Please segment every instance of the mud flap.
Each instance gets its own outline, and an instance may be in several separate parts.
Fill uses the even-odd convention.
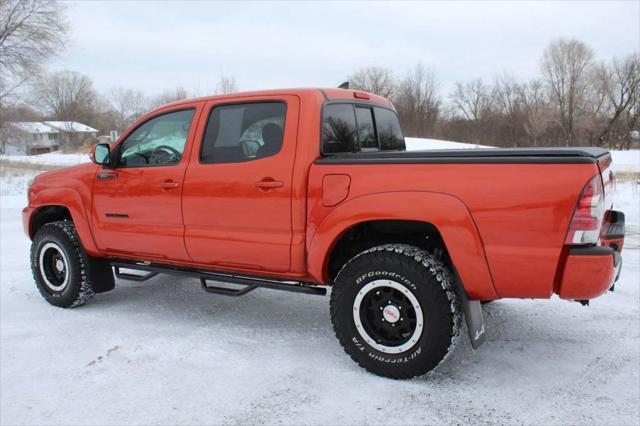
[[[107,292],[115,288],[115,283],[113,271],[110,262],[106,259],[94,258],[87,255],[88,262],[86,264],[88,276],[92,286],[93,290],[96,294]]]
[[[482,311],[481,302],[477,300],[469,300],[466,291],[456,270],[455,273],[456,288],[464,311],[470,339],[472,347],[476,349],[484,343],[485,339],[485,329]]]

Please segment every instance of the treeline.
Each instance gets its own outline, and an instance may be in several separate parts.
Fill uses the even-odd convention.
[[[638,144],[640,108],[640,58],[638,52],[603,61],[596,58],[591,48],[580,41],[559,39],[550,43],[540,56],[538,76],[526,81],[507,73],[498,74],[487,82],[480,79],[458,82],[446,93],[441,89],[436,71],[418,63],[406,75],[399,76],[390,69],[376,67],[362,68],[348,77],[352,88],[358,88],[390,98],[396,107],[406,136],[438,138],[485,145],[506,146],[570,146],[585,145],[624,149]],[[150,96],[135,88],[117,87],[99,94],[90,78],[75,71],[47,72],[45,66],[67,43],[68,26],[64,14],[64,6],[56,0],[0,0],[0,136],[9,121],[36,121],[45,120],[78,121],[98,129],[103,135],[114,129],[121,132],[140,115],[160,105],[184,98],[207,94],[236,92],[238,87],[233,77],[222,77],[215,86],[190,92],[180,87]]]
[[[406,136],[437,138],[479,144],[507,147],[524,146],[602,146],[610,148],[627,149],[638,142],[640,107],[640,59],[637,52],[607,61],[598,61],[589,47],[580,41],[560,39],[553,42],[544,50],[540,62],[539,76],[526,82],[508,73],[497,74],[490,82],[477,79],[456,83],[449,93],[442,93],[434,70],[418,64],[401,79],[390,69],[375,67],[361,69],[349,77],[350,86],[378,94],[392,100],[396,108]]]
[[[77,121],[95,128],[107,135],[111,130],[124,131],[132,122],[145,113],[161,105],[199,95],[180,87],[164,91],[155,95],[147,96],[140,90],[130,88],[116,87],[104,93],[99,93],[94,87],[93,81],[89,77],[74,71],[57,71],[43,74],[30,83],[30,89],[23,96],[22,102],[4,111],[4,121],[37,121],[42,120]],[[234,78],[222,77],[209,93],[228,93],[239,91]]]
[[[233,92],[239,90],[233,78],[222,77],[214,87],[193,94],[179,87],[148,97],[141,91],[134,88],[116,87],[105,93],[99,93],[90,78],[75,71],[47,72],[46,65],[68,45],[69,26],[64,4],[56,0],[0,0],[0,152],[3,152],[7,123],[14,121],[32,121],[53,120],[81,122],[97,129],[105,135],[112,130],[122,131],[139,116],[160,105],[201,94]]]

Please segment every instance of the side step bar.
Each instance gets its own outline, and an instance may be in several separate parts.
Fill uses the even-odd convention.
[[[114,272],[116,277],[120,279],[132,281],[136,281],[140,282],[145,281],[157,275],[160,272],[148,272],[147,274],[141,275],[122,272],[120,270],[120,266],[114,266]],[[127,267],[127,269],[135,269],[131,268]]]
[[[137,281],[145,281],[161,273],[198,278],[205,292],[237,297],[248,293],[258,288],[264,288],[324,296],[327,292],[326,287],[313,285],[305,282],[288,281],[251,276],[237,275],[226,273],[163,265],[138,262],[118,261],[110,262],[114,268],[116,277],[126,280]],[[207,284],[207,280],[240,285],[245,287],[237,289]],[[120,268],[143,271],[148,273],[141,275],[121,272]]]

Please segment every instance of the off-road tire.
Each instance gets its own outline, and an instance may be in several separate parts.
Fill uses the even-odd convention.
[[[35,234],[31,247],[31,266],[34,279],[38,289],[43,297],[52,305],[64,308],[76,307],[84,304],[92,300],[95,294],[89,279],[88,264],[91,260],[82,247],[74,225],[71,221],[63,220],[43,225]],[[56,291],[47,285],[40,267],[40,257],[42,249],[50,242],[53,251],[61,248],[68,273],[68,281],[60,291]]]
[[[397,379],[406,379],[425,374],[437,366],[444,359],[459,335],[461,320],[461,308],[454,287],[454,277],[444,264],[429,253],[417,247],[401,244],[386,244],[368,249],[349,260],[338,273],[331,295],[331,317],[336,335],[347,354],[362,367],[377,375]],[[354,313],[357,304],[356,297],[367,284],[376,280],[390,280],[400,284],[415,296],[420,306],[424,321],[424,327],[420,336],[415,344],[404,352],[395,354],[380,351],[368,344],[357,328]]]

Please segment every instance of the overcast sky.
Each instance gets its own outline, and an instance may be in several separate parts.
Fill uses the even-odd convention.
[[[249,3],[195,2],[68,2],[67,13],[72,29],[69,47],[52,65],[52,69],[71,69],[90,76],[100,92],[115,86],[138,88],[149,94],[180,86],[199,94],[210,93],[221,76],[234,76],[241,90],[284,87],[334,87],[356,69],[373,65],[389,67],[401,75],[419,61],[435,70],[440,85],[446,92],[455,81],[482,77],[489,80],[497,72],[508,71],[524,79],[536,75],[542,50],[551,40],[561,37],[579,39],[591,46],[600,60],[624,55],[640,48],[640,1],[546,2],[411,2],[375,3],[253,2]]]

